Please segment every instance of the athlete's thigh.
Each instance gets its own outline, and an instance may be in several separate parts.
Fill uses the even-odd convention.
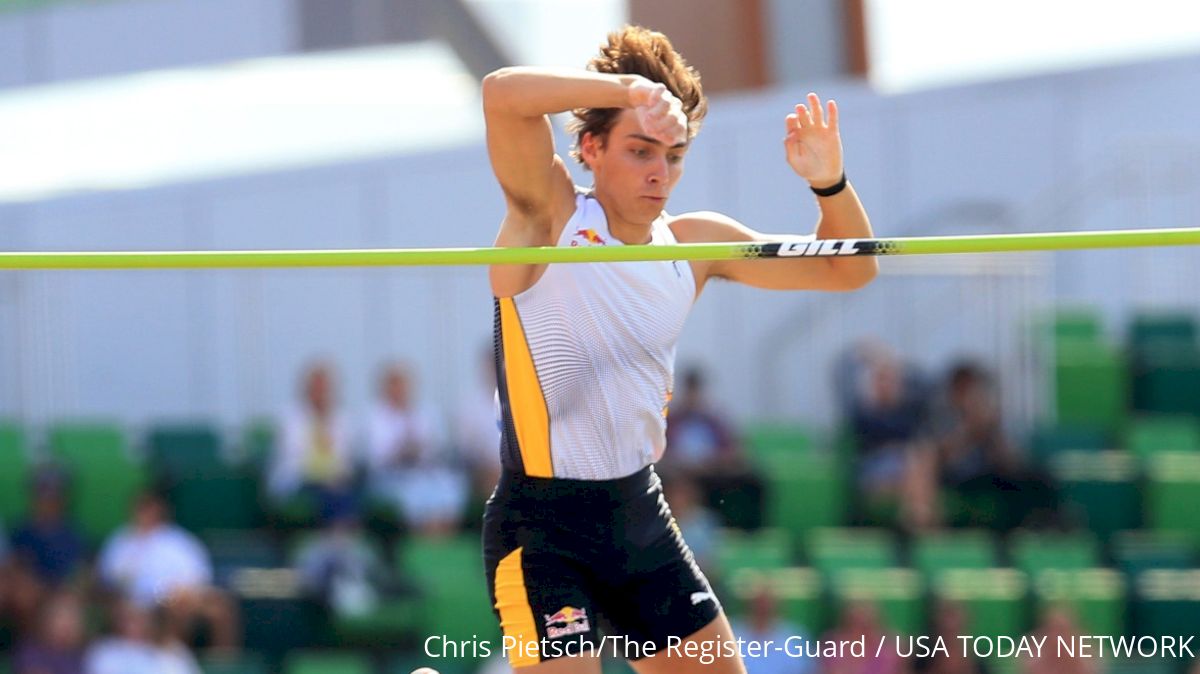
[[[721,611],[710,623],[682,640],[675,648],[659,650],[653,655],[629,663],[638,674],[746,674],[746,669],[738,653],[736,641],[725,613]]]

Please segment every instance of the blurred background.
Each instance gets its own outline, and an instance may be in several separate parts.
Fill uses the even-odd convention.
[[[782,159],[783,118],[810,89],[839,101],[848,170],[880,237],[1196,226],[1200,209],[1200,10],[1169,0],[1136,3],[895,0],[0,0],[0,249],[22,251],[490,246],[504,208],[484,151],[479,78],[505,64],[583,65],[609,30],[631,21],[663,31],[702,74],[711,109],[668,210],[719,209],[762,231],[811,233],[816,205]],[[490,363],[491,301],[483,268],[77,272],[0,272],[0,673],[391,674],[430,664],[445,673],[506,670],[498,658],[426,638],[499,642],[480,563],[479,516],[498,470]],[[856,635],[1200,635],[1200,424],[1200,252],[1182,248],[883,259],[877,282],[854,294],[771,293],[715,284],[698,304],[681,341],[663,479],[683,530],[744,638]],[[1189,671],[1188,659],[1133,656],[1074,662],[895,658],[853,663],[794,658],[749,660],[750,672]],[[571,144],[555,119],[560,153]]]

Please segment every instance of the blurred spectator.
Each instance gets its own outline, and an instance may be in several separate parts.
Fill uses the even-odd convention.
[[[112,634],[94,643],[86,652],[84,674],[200,674],[200,669],[191,653],[170,634],[163,615],[150,607],[140,606],[130,601],[119,601],[112,613]]]
[[[303,544],[297,554],[295,564],[301,585],[305,592],[317,599],[334,613],[344,616],[355,616],[370,612],[378,603],[381,596],[389,593],[395,587],[386,562],[367,538],[356,516],[351,510],[331,516],[319,532]]]
[[[738,639],[760,642],[770,641],[775,645],[770,651],[746,660],[746,669],[755,674],[814,674],[818,671],[816,659],[788,652],[784,649],[790,637],[799,637],[806,641],[810,638],[799,626],[780,620],[776,597],[769,584],[763,583],[751,598],[745,619],[736,621],[731,626]]]
[[[669,451],[664,454],[663,462],[670,467],[697,475],[709,475],[728,468],[741,469],[745,462],[735,432],[726,418],[713,409],[707,397],[705,376],[699,368],[691,367],[684,372],[682,390],[677,400],[671,402],[666,433]]]
[[[484,498],[490,495],[498,481],[501,468],[499,456],[500,433],[496,378],[496,366],[493,348],[489,346],[480,352],[478,377],[465,398],[460,403],[455,416],[454,444],[468,464],[472,474],[473,491]]]
[[[927,392],[918,375],[885,347],[870,345],[859,348],[845,373],[855,379],[849,401],[848,418],[856,449],[856,483],[862,500],[858,520],[873,521],[886,511],[894,511],[901,525],[911,529],[926,529],[936,524],[935,495],[935,468],[924,439],[929,404]]]
[[[664,494],[672,514],[684,538],[700,567],[712,576],[720,573],[714,569],[714,555],[720,544],[720,521],[717,515],[707,508],[700,499],[701,494],[694,480],[686,474],[667,474],[663,476]]]
[[[922,674],[986,674],[988,670],[981,659],[968,657],[961,645],[960,637],[969,635],[966,610],[962,604],[950,601],[939,601],[934,608],[934,612],[931,621],[932,639],[940,638],[947,647],[945,653],[937,652],[916,661],[916,671]]]
[[[863,601],[849,601],[843,605],[837,625],[822,639],[823,643],[860,640],[865,638],[867,646],[863,658],[854,657],[847,652],[841,657],[833,657],[823,658],[822,674],[901,674],[910,671],[910,667],[898,654],[895,648],[882,648],[877,656],[870,644],[878,644],[885,633],[874,605]]]
[[[965,522],[970,525],[991,524],[1006,530],[1019,526],[1044,523],[1055,519],[1057,501],[1054,489],[1048,479],[1024,467],[1017,451],[1003,430],[998,394],[991,376],[984,367],[974,362],[964,361],[951,367],[946,378],[944,401],[934,423],[935,446],[937,450],[939,479],[943,486],[956,491],[968,498],[989,497],[999,511],[998,520],[993,522]]]
[[[84,559],[84,543],[81,535],[66,515],[68,488],[66,474],[56,467],[47,465],[39,468],[31,481],[32,515],[31,520],[14,531],[12,542],[14,561],[25,569],[43,585],[51,588],[59,586],[78,572]]]
[[[167,504],[161,495],[147,490],[135,502],[131,523],[114,533],[103,546],[98,563],[98,573],[103,584],[140,606],[163,605],[173,637],[184,638],[189,637],[197,619],[208,623],[213,649],[228,650],[237,647],[239,630],[236,606],[227,595],[212,585],[213,579],[211,563],[206,549],[192,534],[170,522]]]
[[[280,500],[287,500],[303,494],[313,497],[319,513],[344,508],[345,502],[353,500],[352,485],[355,468],[348,428],[342,415],[337,409],[335,377],[331,366],[317,362],[306,371],[303,378],[303,405],[285,415],[280,442],[276,446],[268,481],[273,495]]]
[[[372,413],[369,426],[368,455],[372,491],[379,497],[395,505],[404,521],[422,534],[433,535],[451,533],[457,529],[465,506],[468,491],[467,476],[453,461],[442,438],[434,415],[414,402],[411,374],[404,367],[394,364],[385,368],[380,379],[380,398]]]
[[[83,607],[78,597],[71,592],[63,591],[50,597],[40,608],[34,633],[17,646],[13,661],[14,674],[83,674],[83,649],[86,638]]]
[[[667,447],[660,464],[664,471],[689,476],[695,480],[707,503],[719,511],[728,525],[752,528],[761,524],[763,483],[747,460],[737,439],[737,433],[725,416],[708,399],[705,375],[698,367],[689,367],[683,373],[681,390],[670,404],[666,431]]]
[[[1047,647],[1041,650],[1041,657],[1026,658],[1021,660],[1019,671],[1025,674],[1094,674],[1099,671],[1099,660],[1089,657],[1073,657],[1060,653],[1060,649],[1048,647],[1052,644],[1058,644],[1060,636],[1065,642],[1080,635],[1073,613],[1064,606],[1054,606],[1044,612],[1040,621],[1032,636],[1046,638]]]

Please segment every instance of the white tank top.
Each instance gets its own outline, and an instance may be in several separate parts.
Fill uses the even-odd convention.
[[[695,282],[688,262],[643,262],[550,264],[534,286],[513,297],[496,299],[496,343],[502,440],[502,461],[506,468],[532,476],[596,480],[626,477],[660,458],[664,449],[667,406],[672,396],[676,342],[695,298]],[[559,246],[623,246],[609,231],[606,216],[599,202],[589,192],[576,195],[576,209],[558,241]],[[665,245],[677,242],[662,217],[653,223],[651,245]]]

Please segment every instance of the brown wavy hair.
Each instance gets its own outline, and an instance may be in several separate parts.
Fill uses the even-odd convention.
[[[681,102],[683,111],[688,120],[688,141],[694,138],[707,111],[707,101],[703,93],[699,75],[674,48],[664,34],[639,26],[626,26],[619,31],[610,33],[599,54],[591,59],[587,67],[596,72],[614,74],[635,74],[665,85]],[[580,149],[584,134],[590,133],[604,141],[623,108],[580,108],[572,111],[574,117],[567,125],[567,131],[575,136],[575,143],[570,152],[571,156],[586,167]]]

